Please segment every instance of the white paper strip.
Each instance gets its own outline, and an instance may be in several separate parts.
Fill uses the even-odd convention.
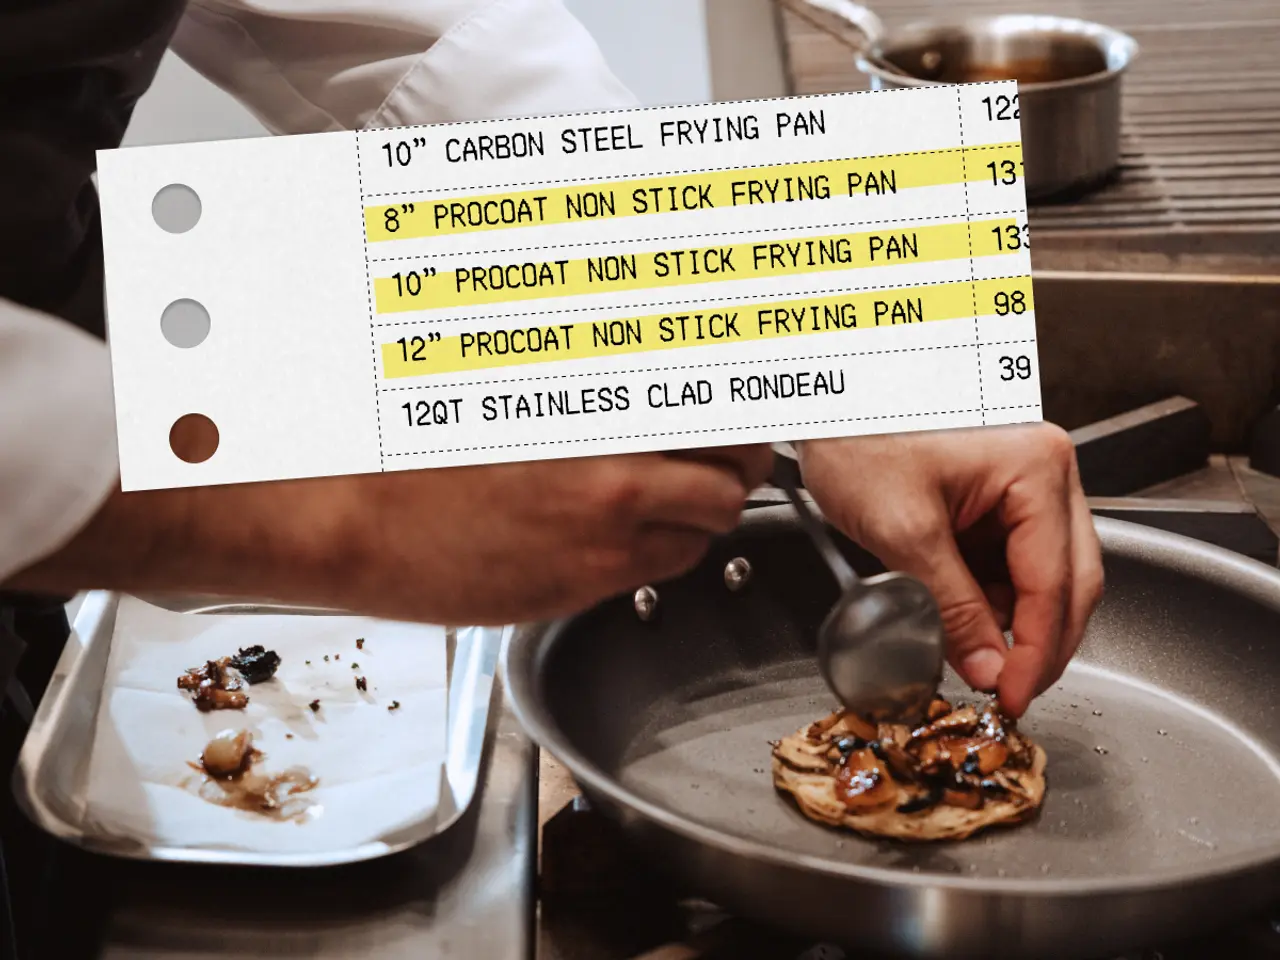
[[[118,150],[100,154],[110,324],[124,488],[128,490],[1040,420],[1041,410],[1016,83],[1005,82]],[[170,447],[173,424],[193,413],[217,425],[217,451],[203,460]],[[195,191],[201,211],[193,228],[175,234],[159,212],[176,185]],[[204,311],[194,333],[173,333],[184,310]]]

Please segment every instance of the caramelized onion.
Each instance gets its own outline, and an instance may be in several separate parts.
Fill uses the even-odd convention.
[[[837,798],[850,812],[865,812],[894,802],[902,813],[920,812],[940,803],[973,810],[982,808],[985,796],[1006,797],[1026,792],[1013,769],[1029,767],[1033,758],[1028,742],[1017,734],[994,700],[982,706],[955,707],[940,697],[929,706],[927,723],[915,731],[901,724],[871,724],[848,711],[836,711],[806,728],[804,739],[793,739],[774,745],[774,757],[796,771],[834,774]]]
[[[896,799],[898,794],[898,787],[870,750],[860,750],[852,753],[845,764],[839,769],[836,779],[837,795],[849,810],[864,810],[881,806]]]
[[[981,809],[984,804],[984,799],[981,792],[949,788],[944,791],[943,802],[951,806],[974,810]]]
[[[830,730],[834,734],[845,734],[854,736],[861,740],[868,741],[876,739],[877,735],[877,728],[849,711],[840,714],[837,721]]]
[[[927,720],[931,722],[935,721],[953,712],[953,706],[943,698],[937,698],[932,701],[929,707],[927,715]]]
[[[806,751],[793,741],[784,740],[774,748],[773,756],[783,763],[800,772],[824,773],[829,770],[830,765],[824,755],[820,744],[817,749],[822,752],[815,753]]]
[[[912,735],[912,739],[925,739],[945,734],[971,733],[977,726],[979,722],[979,717],[975,707],[967,706],[953,711],[917,730]]]
[[[970,750],[970,754],[977,757],[979,770],[982,775],[989,775],[1003,766],[1008,758],[1009,752],[1005,745],[997,741],[987,740]]]

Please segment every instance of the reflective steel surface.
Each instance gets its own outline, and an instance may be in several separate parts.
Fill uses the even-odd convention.
[[[667,607],[662,623],[640,624],[626,603],[606,604],[569,622],[519,633],[507,651],[506,672],[516,710],[532,734],[569,769],[594,805],[619,823],[637,850],[681,884],[743,917],[861,950],[891,950],[919,957],[995,956],[1053,958],[1110,956],[1233,922],[1280,899],[1280,700],[1280,572],[1204,544],[1116,521],[1097,521],[1107,559],[1108,591],[1076,664],[1023,722],[1049,753],[1049,795],[1037,822],[961,844],[912,848],[864,841],[809,824],[771,789],[768,742],[821,715],[832,706],[814,667],[814,633],[836,590],[788,509],[757,510],[696,572],[660,587]],[[727,595],[720,582],[725,561],[747,556],[755,569],[751,592]]]

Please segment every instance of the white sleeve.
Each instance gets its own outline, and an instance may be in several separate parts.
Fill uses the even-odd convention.
[[[272,133],[289,134],[551,114],[636,106],[636,100],[610,70],[592,36],[558,0],[193,0],[173,40],[172,49],[195,70],[245,104]]]
[[[60,548],[90,520],[117,485],[118,466],[111,372],[106,345],[64,321],[0,298],[0,582]]]

